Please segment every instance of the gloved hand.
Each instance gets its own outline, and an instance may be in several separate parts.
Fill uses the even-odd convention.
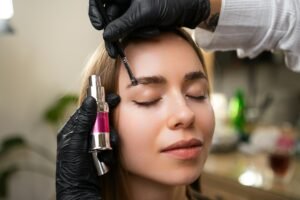
[[[160,29],[166,29],[183,26],[190,28],[194,28],[209,17],[210,11],[210,0],[130,0],[112,0],[106,3],[106,11],[109,19],[113,21],[108,24],[106,28],[103,25],[103,17],[99,11],[97,4],[99,0],[90,0],[89,11],[89,16],[94,27],[99,30],[105,28],[103,35],[106,42],[106,48],[110,56],[116,57],[116,52],[110,44],[112,42],[125,37],[133,32],[138,31],[141,29],[146,29],[150,33],[156,33]]]
[[[73,115],[59,133],[57,137],[57,152],[56,175],[56,200],[77,200],[82,199],[97,200],[101,200],[100,193],[99,178],[93,162],[91,153],[89,153],[89,136],[93,127],[96,117],[96,112],[97,108],[96,101],[93,97],[87,97],[83,102],[81,106]],[[109,94],[106,99],[111,110],[119,104],[121,98],[115,94]],[[118,145],[117,133],[111,128],[111,144],[114,152]],[[109,165],[113,163],[112,159],[113,159],[112,153],[101,155],[103,160]]]

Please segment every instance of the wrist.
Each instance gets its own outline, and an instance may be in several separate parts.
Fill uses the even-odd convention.
[[[209,31],[214,32],[215,29],[218,24],[219,17],[221,10],[222,0],[209,0],[210,2],[210,13],[209,17],[198,25],[198,27],[202,28]]]

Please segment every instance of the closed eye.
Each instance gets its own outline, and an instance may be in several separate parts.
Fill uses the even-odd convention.
[[[157,99],[150,101],[137,101],[133,100],[134,103],[138,106],[146,107],[150,107],[155,105],[162,99],[160,98],[158,99]]]
[[[203,101],[207,99],[207,95],[193,96],[187,95],[187,97],[197,101]]]

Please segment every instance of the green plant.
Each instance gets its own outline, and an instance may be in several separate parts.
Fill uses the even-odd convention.
[[[26,141],[21,134],[17,133],[13,134],[10,134],[11,136],[3,139],[0,143],[0,162],[0,166],[4,166],[1,163],[3,163],[7,160],[8,154],[21,149],[25,149],[38,154],[55,165],[55,156],[41,145]],[[75,105],[78,100],[78,96],[71,94],[67,94],[58,99],[47,109],[43,115],[43,121],[48,124],[54,126],[56,131],[61,122],[65,120],[68,111]],[[51,178],[53,178],[53,171],[44,168],[40,168],[28,162],[27,165],[22,165],[15,163],[0,169],[0,199],[7,197],[8,185],[10,178],[14,175],[19,171],[33,171],[31,172],[42,174]],[[22,154],[22,152],[18,152],[18,154]]]
[[[75,95],[71,95],[65,95],[63,96],[59,99],[51,106],[47,109],[46,110],[43,117],[45,121],[52,125],[56,126],[60,123],[68,109],[71,103],[72,104],[73,104],[78,101],[78,97]]]

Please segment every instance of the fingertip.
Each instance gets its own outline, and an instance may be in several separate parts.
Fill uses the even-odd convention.
[[[103,36],[104,40],[108,41],[112,41],[112,31],[110,27],[110,24],[108,24],[104,30],[103,32]]]
[[[114,108],[120,103],[121,99],[119,95],[114,93],[110,93],[106,96],[106,100],[108,103],[110,108],[112,109]]]
[[[116,130],[113,126],[109,127],[111,128],[110,134],[110,138],[111,146],[116,149],[117,147],[118,149],[119,143],[119,136]]]
[[[117,59],[118,53],[117,51],[111,43],[112,42],[105,42],[105,46],[108,54],[110,57],[115,59],[116,57]]]
[[[94,8],[90,10],[89,14],[89,18],[91,23],[94,28],[98,30],[102,30],[103,28],[102,17],[98,14],[96,14],[96,10],[94,13],[93,10],[94,9],[96,8]]]
[[[108,54],[111,58],[116,59],[118,55],[117,54],[115,51],[108,51]]]
[[[116,20],[108,24],[104,30],[103,35],[104,40],[109,41],[116,41],[120,39],[121,38],[123,38],[125,33],[121,31],[120,30],[120,26],[119,26],[115,24],[119,24],[115,22],[119,20],[117,18]]]
[[[98,30],[102,30],[103,28],[102,17],[97,7],[97,5],[95,1],[96,0],[90,0],[89,3],[89,8],[88,12],[90,21],[94,28]]]
[[[89,113],[94,114],[94,113],[96,114],[97,109],[97,105],[96,101],[93,97],[89,96],[87,96],[84,100],[81,106],[81,108],[88,112]]]
[[[93,26],[96,30],[102,30],[103,28],[102,24],[94,21],[91,21],[91,22]]]

